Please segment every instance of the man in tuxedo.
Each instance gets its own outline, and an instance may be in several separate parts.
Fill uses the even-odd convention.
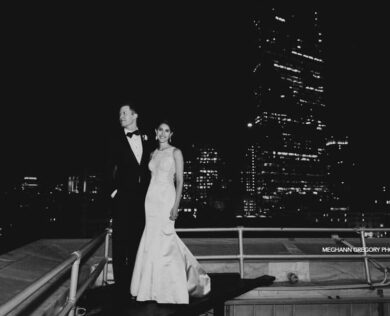
[[[110,197],[112,201],[112,221],[113,235],[112,239],[113,263],[113,268],[115,283],[115,298],[124,303],[130,296],[130,284],[138,247],[145,224],[145,216],[144,205],[145,197],[150,177],[150,173],[148,169],[148,163],[150,152],[146,136],[141,134],[138,128],[137,122],[139,113],[134,104],[125,104],[120,107],[119,114],[120,128],[115,136],[110,143],[107,172]]]

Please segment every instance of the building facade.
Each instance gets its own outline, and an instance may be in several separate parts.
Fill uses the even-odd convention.
[[[324,82],[323,35],[320,28],[319,13],[314,10],[296,10],[265,7],[256,14],[253,20],[256,42],[253,72],[253,109],[248,126],[248,142],[247,158],[241,178],[247,195],[251,197],[244,212],[255,216],[274,217],[289,212],[296,212],[310,217],[313,209],[319,210],[326,197],[328,190],[326,183],[326,167],[324,162],[325,146],[325,119]]]

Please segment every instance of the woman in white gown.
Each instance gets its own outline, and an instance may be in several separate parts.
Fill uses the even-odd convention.
[[[183,157],[181,151],[170,144],[170,139],[173,133],[168,122],[162,122],[156,131],[156,138],[160,145],[151,155],[149,165],[152,175],[145,202],[146,223],[137,254],[131,285],[131,294],[137,297],[137,301],[144,301],[151,300],[163,303],[185,304],[189,303],[189,296],[200,297],[210,293],[210,278],[175,232],[174,222],[178,215],[178,209],[181,197],[183,185]]]

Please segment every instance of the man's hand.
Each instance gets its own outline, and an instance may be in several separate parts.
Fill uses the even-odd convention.
[[[111,198],[114,198],[117,193],[117,189],[115,189],[111,194]]]

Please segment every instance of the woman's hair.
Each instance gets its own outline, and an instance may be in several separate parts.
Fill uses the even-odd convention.
[[[173,132],[174,131],[174,127],[173,129],[171,122],[165,119],[163,120],[161,120],[158,124],[156,128],[157,129],[163,124],[169,125],[168,126],[171,132]]]

